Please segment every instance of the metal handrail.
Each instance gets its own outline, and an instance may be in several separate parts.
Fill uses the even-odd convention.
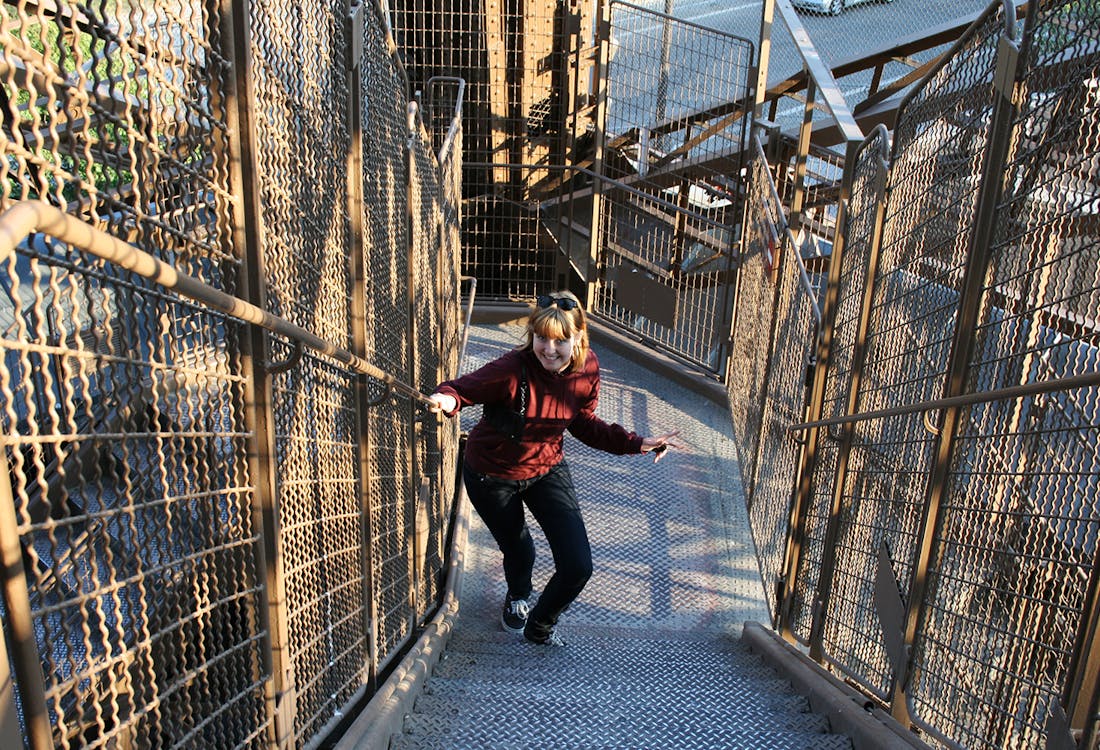
[[[461,276],[460,281],[470,281],[470,291],[467,306],[458,358],[458,374],[463,373],[463,364],[465,359],[468,343],[474,305],[476,296],[477,282],[476,277],[470,276]]]
[[[789,434],[812,428],[844,424],[850,424],[912,413],[932,411],[945,408],[958,407],[1041,394],[1063,390],[1100,386],[1100,372],[1093,372],[1069,377],[1035,383],[1012,386],[988,391],[977,392],[913,403],[882,409],[796,424],[786,429]]]
[[[567,171],[586,176],[593,180],[611,185],[605,190],[614,191],[621,191],[654,204],[673,212],[683,212],[682,208],[675,203],[656,195],[635,188],[621,181],[610,178],[584,167],[573,165],[563,165],[528,163],[518,163],[500,164],[488,162],[465,161],[464,166],[473,168],[526,169],[548,172]],[[714,229],[729,229],[730,225],[704,215],[691,212],[691,218]],[[528,201],[538,208],[557,205],[558,200],[534,200]],[[586,188],[574,192],[580,194]]]
[[[165,288],[207,305],[240,321],[257,325],[267,330],[302,344],[343,364],[354,371],[380,381],[390,388],[422,403],[430,403],[428,396],[358,356],[319,337],[310,331],[241,299],[212,287],[141,250],[46,203],[34,200],[18,202],[0,216],[0,262],[7,260],[22,241],[32,233],[42,233],[135,273]]]
[[[455,99],[454,112],[446,134],[437,154],[437,161],[442,164],[449,156],[454,147],[461,121],[466,85],[465,78],[450,76],[435,76],[427,80],[427,87],[429,99],[428,103],[429,107],[433,106],[432,95],[432,88],[433,84],[450,83],[457,86],[457,93]]]
[[[814,288],[809,278],[808,271],[801,253],[801,244],[792,232],[790,226],[782,212],[783,203],[770,170],[765,169],[768,185],[772,199],[776,206],[780,207],[779,216],[783,223],[782,231],[785,233],[798,267],[800,282],[810,301],[811,311],[819,329],[823,322],[821,308]],[[756,156],[767,166],[767,160],[761,140],[759,130],[753,132],[753,145],[756,150]]]

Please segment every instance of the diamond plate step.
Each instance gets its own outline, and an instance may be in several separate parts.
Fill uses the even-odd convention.
[[[823,716],[807,712],[780,712],[767,705],[747,707],[737,701],[746,694],[738,690],[720,701],[703,702],[707,697],[681,695],[665,691],[655,691],[653,695],[639,697],[634,690],[592,691],[580,684],[571,691],[562,691],[552,694],[543,691],[517,699],[514,691],[467,690],[466,686],[451,686],[420,696],[415,707],[416,711],[406,723],[406,732],[422,722],[448,718],[448,725],[457,730],[463,723],[475,726],[496,721],[501,706],[521,703],[526,719],[533,724],[549,724],[571,715],[583,719],[587,730],[597,736],[614,730],[625,722],[659,722],[661,731],[669,731],[679,724],[723,726],[733,714],[737,716],[735,732],[771,732],[829,733],[829,724]]]
[[[473,749],[582,748],[586,750],[644,748],[814,748],[851,750],[849,738],[830,734],[826,718],[809,712],[807,700],[792,693],[791,685],[740,643],[720,637],[650,637],[622,632],[612,637],[591,635],[599,629],[578,627],[564,649],[536,646],[477,621],[458,631],[404,724],[403,733],[391,742],[392,750]]]
[[[701,725],[688,725],[671,737],[665,724],[655,727],[642,726],[633,719],[624,719],[622,731],[609,732],[605,737],[597,737],[585,726],[572,723],[575,717],[562,716],[550,734],[544,726],[534,731],[499,722],[494,726],[482,726],[467,733],[456,733],[449,724],[419,727],[426,735],[403,734],[390,743],[390,750],[549,750],[563,750],[568,748],[578,750],[777,750],[852,750],[849,738],[837,735],[794,732],[742,732]]]

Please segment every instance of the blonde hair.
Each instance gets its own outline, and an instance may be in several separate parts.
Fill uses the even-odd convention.
[[[589,348],[589,341],[586,316],[580,301],[574,294],[568,291],[554,291],[549,296],[558,299],[570,299],[577,304],[572,310],[563,310],[556,304],[542,308],[535,304],[528,318],[525,343],[521,348],[528,351],[533,348],[533,337],[537,335],[553,339],[563,339],[576,337],[571,360],[565,371],[576,372],[582,369],[586,361]]]

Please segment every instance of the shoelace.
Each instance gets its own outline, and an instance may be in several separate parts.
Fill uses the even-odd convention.
[[[529,605],[527,601],[523,599],[518,599],[510,602],[509,608],[511,615],[525,619],[529,616]]]
[[[566,642],[559,636],[555,630],[551,630],[543,644],[545,645],[561,647],[566,645]]]

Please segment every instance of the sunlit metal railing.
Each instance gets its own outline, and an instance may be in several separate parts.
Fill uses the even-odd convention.
[[[836,235],[844,245],[831,255],[820,330],[810,324],[783,286],[801,274],[793,262],[773,268],[768,236],[784,246],[781,222],[771,236],[749,221],[734,340],[771,353],[770,364],[735,357],[729,380],[735,424],[755,437],[741,464],[756,544],[776,626],[935,744],[951,747],[1092,747],[1097,737],[1098,598],[1100,517],[1094,500],[1100,441],[1100,371],[1095,285],[1077,270],[1100,264],[1100,187],[1087,167],[1100,151],[1095,94],[1097,38],[1089,3],[1033,3],[1025,23],[1017,23],[1014,4],[994,2],[901,104],[892,140],[881,127],[848,152]],[[787,160],[768,166],[763,144],[753,165],[750,217],[774,216],[771,169],[786,170]],[[803,380],[807,351],[817,351],[814,380]],[[797,214],[797,193],[790,193],[783,212]],[[777,427],[787,435],[787,444],[770,442]]]
[[[227,6],[150,2],[90,10],[83,4],[9,3],[0,17],[0,89],[5,254],[0,261],[0,410],[3,426],[4,643],[6,691],[0,709],[3,746],[299,747],[321,743],[379,688],[380,675],[415,641],[445,598],[446,542],[451,536],[458,440],[456,425],[424,417],[422,389],[456,373],[463,331],[458,302],[462,80],[440,81],[431,123],[422,123],[381,9],[373,5],[308,6],[289,1]]]

